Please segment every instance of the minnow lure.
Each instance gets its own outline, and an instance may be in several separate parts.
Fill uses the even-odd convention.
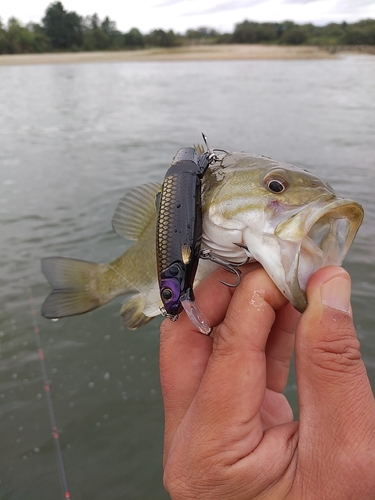
[[[211,333],[211,328],[196,303],[193,290],[193,284],[199,260],[202,229],[201,180],[210,163],[215,160],[215,156],[210,150],[202,155],[193,147],[179,149],[165,176],[161,192],[157,200],[158,210],[156,244],[156,252],[160,295],[164,307],[160,309],[163,315],[173,320],[177,319],[184,308],[190,319],[201,332],[207,335]]]

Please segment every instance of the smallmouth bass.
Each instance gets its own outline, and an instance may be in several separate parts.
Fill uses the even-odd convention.
[[[222,151],[204,173],[201,190],[202,216],[202,249],[211,251],[224,261],[240,264],[247,259],[260,263],[280,290],[301,313],[306,307],[305,289],[310,276],[321,267],[341,264],[362,222],[364,209],[357,203],[337,196],[330,185],[317,176],[298,167],[263,156],[240,152],[229,153]],[[131,329],[138,328],[160,313],[161,302],[156,267],[156,230],[157,212],[155,199],[161,188],[160,184],[150,183],[134,189],[119,202],[112,223],[117,234],[135,242],[120,258],[108,264],[98,264],[60,257],[49,257],[42,259],[42,270],[53,288],[42,307],[42,314],[49,319],[84,313],[107,303],[119,295],[134,293],[122,307],[121,312],[125,325]],[[200,258],[195,283],[199,282],[218,265]]]

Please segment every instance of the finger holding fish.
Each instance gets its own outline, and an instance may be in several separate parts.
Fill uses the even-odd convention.
[[[166,420],[166,436],[172,436],[195,396],[200,384],[212,352],[216,326],[221,324],[224,319],[229,305],[236,289],[221,285],[219,281],[225,279],[227,272],[220,268],[213,272],[201,283],[196,288],[196,300],[208,320],[213,327],[212,337],[202,335],[183,311],[179,317],[178,321],[172,322],[168,319],[164,320],[161,326],[160,347],[160,359],[162,384],[167,396],[165,400]],[[243,277],[261,267],[257,262],[243,266]]]
[[[250,407],[260,404],[263,422],[266,426],[276,418],[280,419],[277,423],[289,421],[292,415],[284,397],[280,393],[282,387],[275,387],[275,381],[264,376],[269,370],[273,377],[280,377],[280,368],[288,356],[290,361],[292,350],[289,342],[286,349],[282,342],[285,338],[286,330],[294,331],[294,319],[289,314],[285,325],[280,321],[287,318],[287,300],[275,286],[260,265],[256,264],[247,265],[240,285],[236,288],[224,288],[217,282],[223,275],[222,269],[213,273],[197,288],[197,299],[202,309],[216,327],[213,331],[212,340],[196,333],[183,314],[178,322],[173,323],[166,321],[162,324],[160,357],[161,377],[166,416],[166,434],[165,449],[168,454],[176,430],[184,419],[184,427],[189,421],[193,428],[196,415],[201,411],[208,412],[205,420],[208,426],[216,424],[220,414],[216,415],[218,405],[224,413],[225,429],[230,420],[239,416],[243,426],[243,412],[248,412]],[[231,403],[238,388],[242,392],[241,405],[237,402],[235,408]],[[271,337],[280,337],[280,341],[269,346],[268,342]],[[217,405],[210,399],[205,406],[200,404],[207,397],[215,397]],[[253,390],[243,391],[243,384],[249,384],[250,379]],[[223,421],[215,427],[223,429]],[[276,401],[282,404],[275,410]],[[283,371],[282,378],[286,378]],[[259,395],[259,402],[255,402]]]

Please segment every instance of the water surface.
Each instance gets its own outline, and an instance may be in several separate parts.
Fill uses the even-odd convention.
[[[126,63],[0,67],[0,220],[1,224],[0,271],[0,444],[0,498],[39,500],[63,498],[30,310],[29,288],[38,311],[50,288],[41,273],[39,259],[44,256],[60,255],[106,262],[120,255],[129,243],[114,234],[110,222],[118,200],[129,189],[144,182],[161,180],[177,149],[199,142],[202,129],[213,146],[262,154],[300,166],[326,178],[342,196],[352,198],[364,205],[366,218],[344,264],[353,279],[353,307],[364,358],[372,383],[375,387],[375,338],[374,334],[375,258],[374,134],[375,126],[375,56],[347,56],[332,60],[310,61],[262,61]],[[162,451],[163,413],[158,371],[158,319],[134,333],[124,330],[119,315],[121,298],[97,311],[52,323],[37,315],[68,481],[72,500],[167,499],[162,484]],[[293,376],[286,392],[296,408],[296,393]]]

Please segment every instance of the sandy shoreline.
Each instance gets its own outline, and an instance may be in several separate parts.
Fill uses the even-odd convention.
[[[0,55],[0,65],[24,65],[47,64],[84,63],[139,61],[181,61],[234,60],[266,60],[277,59],[281,60],[304,59],[328,59],[336,57],[327,51],[316,47],[304,46],[279,46],[257,45],[236,45],[215,45],[180,47],[169,49],[158,48],[132,51],[57,53]]]

